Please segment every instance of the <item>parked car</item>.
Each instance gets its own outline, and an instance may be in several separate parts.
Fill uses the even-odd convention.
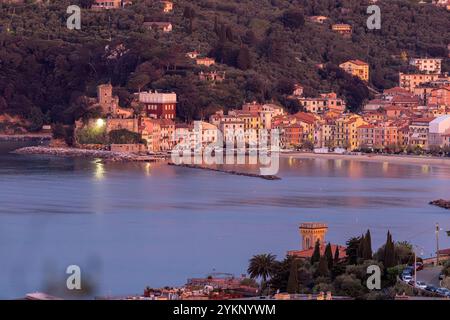
[[[439,278],[439,280],[443,280],[445,278],[445,274],[444,273],[440,273]]]
[[[426,285],[428,286],[424,289],[427,291],[435,293],[438,288],[435,287],[431,285]]]
[[[402,276],[401,277],[403,281],[407,282],[412,281],[413,278],[411,273],[402,273]]]
[[[422,289],[426,289],[427,285],[428,286],[425,282],[421,281],[417,281],[415,285],[415,287]]]
[[[436,290],[436,294],[437,293],[444,296],[449,297],[450,297],[450,290],[446,288],[441,288],[443,287],[439,288]]]

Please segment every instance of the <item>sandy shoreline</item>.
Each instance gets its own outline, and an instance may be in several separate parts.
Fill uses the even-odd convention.
[[[296,152],[289,153],[281,153],[281,158],[287,158],[292,157],[298,159],[315,159],[346,160],[350,160],[372,162],[384,162],[402,164],[431,165],[450,166],[450,158],[426,157],[415,156],[385,155],[377,155],[369,154],[357,155],[323,154],[308,153]]]

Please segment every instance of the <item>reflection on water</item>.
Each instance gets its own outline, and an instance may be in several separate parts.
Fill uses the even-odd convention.
[[[328,240],[343,244],[350,237],[371,229],[375,248],[383,243],[388,229],[392,231],[396,240],[407,240],[425,247],[425,255],[431,255],[434,248],[434,223],[439,222],[444,230],[450,229],[449,212],[426,204],[432,199],[449,197],[450,183],[450,168],[442,166],[402,165],[384,162],[363,162],[351,160],[281,158],[280,181],[270,181],[215,172],[180,168],[151,163],[103,163],[99,161],[35,156],[2,155],[0,161],[0,297],[14,298],[29,292],[58,286],[55,282],[70,264],[80,265],[93,279],[97,294],[124,294],[141,292],[145,286],[180,285],[189,277],[201,276],[214,269],[239,274],[245,271],[249,257],[257,253],[272,252],[282,257],[286,251],[299,248],[298,223],[306,221],[323,221],[329,224]],[[258,165],[237,166],[238,170],[258,171]],[[101,268],[100,272],[89,263],[93,258]],[[450,242],[443,237],[441,247],[450,247]],[[48,270],[54,270],[55,278],[50,280]]]

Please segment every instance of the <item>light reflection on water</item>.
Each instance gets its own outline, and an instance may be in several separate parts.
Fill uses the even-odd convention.
[[[309,159],[298,159],[291,157],[281,159],[280,181],[272,181],[199,170],[178,168],[157,164],[135,163],[104,163],[93,161],[7,155],[0,158],[0,297],[15,298],[28,292],[46,289],[51,282],[62,277],[67,264],[79,264],[94,279],[99,294],[123,294],[141,292],[146,285],[157,286],[183,284],[187,277],[202,276],[213,269],[239,274],[246,271],[248,259],[255,253],[272,252],[282,257],[287,250],[298,248],[300,241],[297,230],[298,223],[306,221],[323,221],[329,224],[328,240],[343,244],[350,236],[359,235],[370,227],[375,248],[384,242],[386,233],[389,228],[397,240],[408,240],[425,247],[425,255],[431,255],[434,247],[434,223],[439,222],[444,230],[450,229],[450,212],[426,204],[432,199],[450,197],[450,167],[422,165],[402,165],[384,162],[362,162],[353,160]],[[247,166],[237,170],[257,171],[257,166]],[[450,242],[443,236],[441,247],[450,247]]]

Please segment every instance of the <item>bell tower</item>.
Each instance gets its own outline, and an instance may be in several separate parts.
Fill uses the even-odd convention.
[[[314,247],[317,240],[319,240],[320,244],[325,244],[325,236],[327,232],[328,228],[327,224],[323,223],[315,222],[300,223],[299,230],[302,241],[302,245],[301,243],[302,250],[306,250]]]

